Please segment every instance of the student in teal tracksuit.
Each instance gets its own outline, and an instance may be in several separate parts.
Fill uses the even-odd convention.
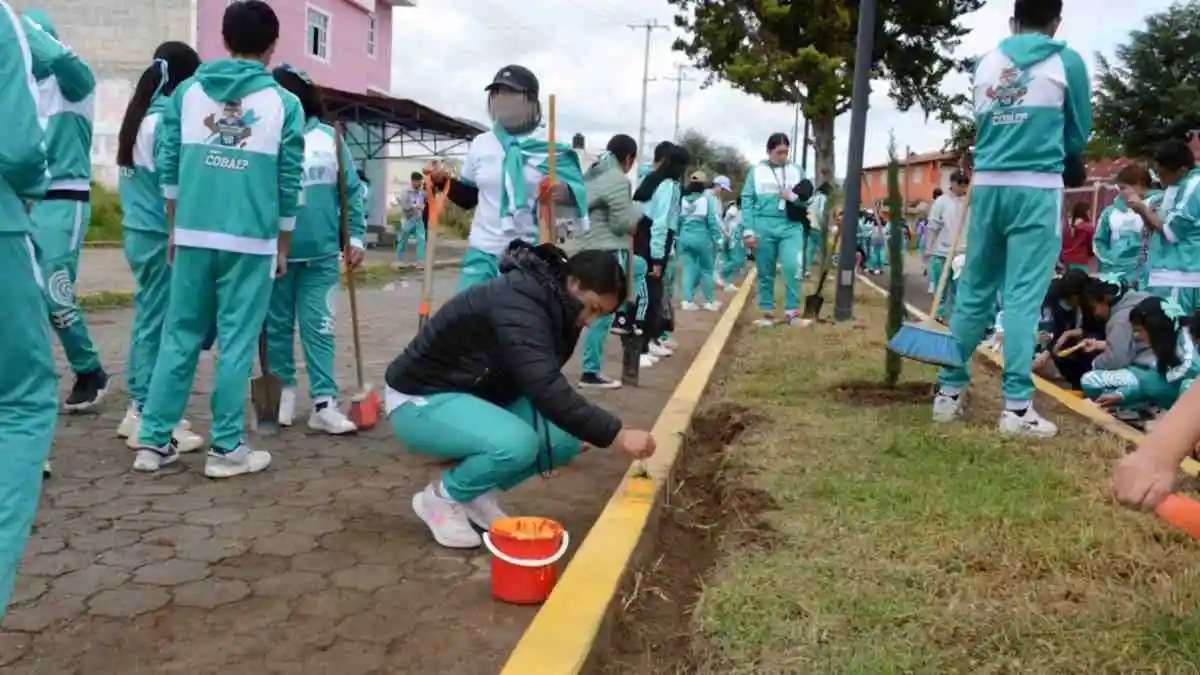
[[[721,229],[719,207],[715,198],[706,190],[707,178],[702,172],[693,172],[683,192],[679,223],[679,251],[683,265],[682,282],[682,309],[692,311],[701,308],[692,300],[698,285],[704,298],[703,308],[709,311],[719,311],[721,305],[715,298],[715,252],[722,244],[723,237]]]
[[[801,223],[787,219],[786,204],[801,199],[792,191],[805,177],[802,169],[788,161],[790,142],[786,134],[776,133],[767,138],[768,159],[750,169],[743,186],[741,198],[744,224],[744,231],[751,233],[754,241],[757,276],[757,300],[764,317],[756,321],[756,325],[770,326],[775,324],[775,277],[777,264],[781,265],[785,288],[785,323],[796,323],[799,318],[800,296],[800,283],[797,279],[799,254],[805,245],[804,229]]]
[[[636,161],[638,152],[636,141],[626,134],[616,134],[608,143],[605,151],[583,176],[589,200],[588,206],[590,227],[574,240],[580,250],[599,250],[611,252],[617,259],[623,271],[629,272],[631,235],[641,215],[632,198],[632,187],[627,176]],[[582,375],[578,385],[584,388],[614,389],[622,387],[622,382],[605,376],[602,371],[604,347],[614,323],[614,315],[609,314],[596,317],[583,332]],[[644,258],[633,256],[634,272],[634,285],[624,323],[613,331],[626,336],[645,320],[647,302],[646,265]]]
[[[741,210],[736,200],[726,205],[723,217],[723,233],[725,240],[725,247],[721,257],[721,277],[724,284],[724,290],[728,292],[739,290],[733,280],[742,272],[746,262],[746,253]]]
[[[501,257],[516,239],[537,243],[539,232],[538,198],[541,184],[549,169],[550,144],[538,136],[542,120],[539,82],[532,72],[518,64],[501,68],[487,87],[489,111],[494,128],[472,140],[460,177],[453,178],[440,166],[431,171],[431,178],[438,187],[449,181],[447,198],[462,208],[474,211],[468,239],[468,247],[463,256],[458,290],[498,278]],[[568,146],[556,143],[558,185],[554,187],[555,201],[573,209],[583,228],[587,227],[587,202],[578,154]]]
[[[400,205],[402,216],[402,223],[397,235],[397,239],[395,251],[397,260],[402,260],[410,238],[416,238],[416,246],[417,262],[425,261],[426,249],[426,226],[424,220],[424,213],[426,206],[426,195],[424,187],[424,175],[418,171],[410,174],[410,184],[402,192],[400,198]]]
[[[276,13],[263,0],[244,0],[226,7],[222,35],[232,57],[207,62],[170,96],[161,114],[156,160],[167,203],[168,223],[173,241],[170,299],[163,329],[163,340],[143,412],[135,471],[153,471],[179,458],[171,433],[187,405],[202,344],[211,326],[216,325],[219,350],[212,395],[213,423],[205,476],[223,478],[264,470],[272,460],[269,453],[252,449],[243,441],[246,390],[268,307],[274,277],[286,274],[290,242],[302,196],[304,152],[304,114],[298,99],[277,84],[265,65],[280,34]]]
[[[30,234],[31,222],[25,211],[24,200],[40,198],[48,187],[46,130],[38,114],[37,86],[31,74],[32,57],[17,15],[5,0],[0,0],[0,109],[5,111],[5,133],[0,134],[0,268],[5,269],[5,293],[0,294],[0,309],[6,320],[0,323],[0,429],[0,524],[0,619],[8,603],[19,563],[36,514],[42,481],[42,466],[49,452],[58,415],[58,384],[39,270]]]
[[[305,200],[298,213],[288,257],[286,273],[274,281],[266,324],[269,370],[283,380],[285,387],[281,396],[278,421],[281,426],[291,426],[295,416],[297,382],[293,338],[298,323],[313,408],[307,421],[310,429],[334,435],[353,433],[358,429],[337,406],[338,387],[334,375],[336,326],[335,307],[339,292],[341,251],[345,248],[348,266],[354,268],[363,262],[365,225],[363,187],[346,143],[337,144],[334,129],[321,121],[326,115],[322,97],[307,74],[286,65],[273,70],[276,81],[300,100],[305,116],[303,187]],[[340,154],[346,184],[348,241],[342,242],[338,168]]]
[[[201,61],[194,49],[182,42],[165,42],[156,49],[153,63],[141,74],[126,110],[118,138],[117,163],[120,168],[118,191],[123,214],[122,231],[124,251],[135,281],[132,323],[126,377],[130,401],[117,433],[133,449],[137,448],[141,413],[150,385],[151,374],[160,349],[162,328],[169,295],[168,231],[164,200],[155,161],[155,144],[162,108],[177,86],[192,75]],[[203,446],[204,438],[193,432],[185,421],[181,421],[173,433],[180,452],[191,452]]]
[[[37,9],[23,13],[22,23],[33,60],[33,73],[39,88],[39,113],[47,119],[47,145],[51,183],[43,198],[35,202],[30,214],[34,224],[33,234],[49,304],[51,322],[57,332],[76,380],[73,389],[64,403],[64,409],[74,412],[90,410],[100,403],[108,389],[108,376],[102,367],[82,311],[76,301],[74,285],[80,256],[90,218],[90,187],[95,78],[89,66],[68,47],[59,42],[53,25],[45,14]]]
[[[1152,233],[1149,241],[1148,260],[1148,292],[1178,304],[1188,316],[1200,309],[1200,171],[1187,144],[1180,139],[1162,143],[1155,153],[1155,165],[1165,187],[1155,209],[1149,200],[1141,201],[1133,189],[1125,189],[1121,195],[1131,209],[1139,215]]]
[[[1131,285],[1138,284],[1138,268],[1145,228],[1142,217],[1130,208],[1124,198],[1118,195],[1112,204],[1102,211],[1097,226],[1093,241],[1094,252],[1099,263],[1099,274],[1103,276],[1114,276]],[[1127,187],[1135,192],[1138,197],[1144,199],[1150,188],[1149,173],[1144,164],[1134,163],[1123,168],[1116,176],[1117,185],[1123,190]]]
[[[965,365],[942,369],[933,409],[934,420],[945,421],[958,417],[962,409],[962,393],[970,382],[969,359],[993,322],[997,293],[1003,297],[1003,389],[1005,404],[998,427],[1003,434],[1036,437],[1054,437],[1058,428],[1032,409],[1033,382],[1031,372],[1040,313],[1061,246],[1060,218],[1064,183],[1083,183],[1082,154],[1091,129],[1090,83],[1085,63],[1078,53],[1052,38],[1061,23],[1061,0],[1037,3],[1018,2],[1011,23],[1014,34],[978,61],[974,76],[974,101],[977,129],[974,159],[973,192],[968,228],[965,267],[957,286],[951,326]]]
[[[803,257],[798,274],[801,279],[810,275],[810,271],[814,264],[819,262],[822,258],[830,255],[826,221],[828,209],[828,197],[833,187],[826,181],[816,189],[808,204],[808,214],[810,227],[808,239],[810,244],[802,253]]]

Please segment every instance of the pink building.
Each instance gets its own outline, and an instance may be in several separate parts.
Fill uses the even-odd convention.
[[[274,9],[280,21],[280,39],[273,59],[275,63],[287,63],[305,71],[322,86],[353,93],[389,95],[391,79],[391,39],[394,8],[414,7],[415,0],[266,0]],[[196,24],[196,47],[204,61],[226,56],[221,34],[222,17],[226,7],[238,0],[198,0]]]

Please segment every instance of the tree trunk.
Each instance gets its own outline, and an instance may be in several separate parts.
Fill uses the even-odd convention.
[[[834,142],[835,138],[834,115],[814,117],[811,120],[814,143],[815,169],[814,183],[819,186],[822,182],[827,182],[831,185],[835,184],[835,159]]]

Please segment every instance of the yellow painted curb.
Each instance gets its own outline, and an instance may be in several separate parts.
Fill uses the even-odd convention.
[[[1131,443],[1140,444],[1145,438],[1145,434],[1122,422],[1088,401],[1037,375],[1032,375],[1036,388],[1065,407],[1082,416],[1105,431]],[[1181,463],[1181,470],[1192,476],[1200,476],[1200,463],[1191,458],[1185,458]],[[976,356],[982,356],[996,366],[1002,368],[1003,362],[1001,354],[987,350],[976,350]],[[856,275],[859,281],[884,297],[889,296],[888,291],[862,276]],[[929,320],[929,315],[910,304],[906,303],[906,310],[923,321]]]
[[[751,270],[665,406],[651,431],[659,443],[656,454],[644,463],[648,477],[637,477],[628,472],[578,549],[559,583],[523,635],[500,675],[576,675],[584,666],[638,544],[651,518],[657,498],[679,455],[683,434],[687,431],[696,408],[755,284],[755,271]]]

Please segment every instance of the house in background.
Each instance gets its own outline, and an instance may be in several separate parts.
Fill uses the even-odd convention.
[[[952,173],[959,168],[959,157],[957,153],[940,151],[920,154],[910,153],[900,164],[899,181],[904,200],[910,207],[932,202],[934,190],[939,188],[944,191],[948,189]],[[863,204],[888,200],[887,174],[888,165],[884,163],[863,168]]]
[[[368,222],[381,223],[385,220],[390,161],[409,154],[438,155],[463,149],[483,128],[410,101],[391,98],[392,30],[394,18],[415,5],[417,0],[265,0],[275,9],[281,24],[273,65],[288,63],[309,73],[324,91],[331,116],[345,123],[348,145],[373,186]],[[35,6],[49,13],[64,42],[84,57],[96,73],[93,156],[96,180],[113,186],[118,178],[115,162],[117,138],[124,111],[139,76],[150,63],[154,49],[165,40],[179,40],[195,46],[204,60],[226,56],[220,29],[224,12],[233,0],[9,0],[19,12]]]

